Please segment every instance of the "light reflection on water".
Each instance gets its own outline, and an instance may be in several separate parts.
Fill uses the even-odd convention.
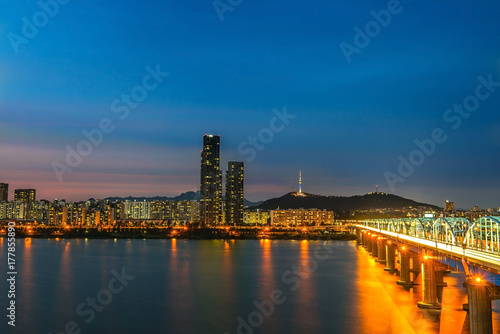
[[[416,304],[420,299],[421,292],[418,285],[407,291],[403,287],[396,285],[397,275],[391,275],[383,270],[383,266],[377,263],[362,247],[358,247],[358,260],[356,285],[359,287],[358,292],[358,308],[361,316],[362,330],[363,333],[395,333],[399,334],[408,333],[437,333],[439,328],[437,322],[432,318],[428,320],[423,318],[423,312],[418,309]]]
[[[421,288],[419,284],[408,291],[394,283],[399,277],[387,273],[362,247],[358,247],[352,242],[327,242],[334,250],[326,261],[313,261],[315,249],[320,248],[323,255],[327,254],[322,242],[311,241],[231,240],[65,240],[24,239],[17,242],[18,270],[18,323],[15,329],[6,326],[6,321],[0,324],[1,333],[51,333],[62,332],[67,321],[75,321],[84,334],[149,332],[154,333],[238,333],[238,318],[246,320],[256,309],[255,304],[269,299],[273,291],[280,290],[286,299],[282,305],[275,305],[273,311],[254,332],[259,333],[388,333],[400,334],[421,333],[467,333],[467,317],[461,306],[467,300],[463,286],[463,273],[454,272],[444,277],[449,286],[444,289],[442,315],[420,310],[415,304],[421,300]],[[114,270],[121,272],[122,268],[136,277],[122,292],[113,296],[113,301],[88,324],[76,313],[76,307],[90,297],[95,297],[100,290],[106,288]],[[494,301],[494,332],[499,333],[499,303]],[[0,241],[0,261],[6,263],[6,242]],[[0,291],[7,291],[6,281],[0,281]],[[294,273],[292,268],[303,268]],[[282,279],[287,272],[289,280]],[[298,289],[292,289],[296,282]],[[416,282],[420,284],[420,275]]]

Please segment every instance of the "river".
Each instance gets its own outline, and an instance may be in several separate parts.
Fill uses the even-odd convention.
[[[16,245],[16,327],[9,326],[7,317],[2,314],[1,333],[53,333],[87,333],[91,334],[118,333],[206,333],[210,334],[259,333],[393,333],[397,334],[422,333],[468,333],[466,313],[460,309],[467,300],[463,285],[464,273],[452,272],[444,277],[449,286],[444,289],[442,316],[434,312],[421,311],[416,304],[421,298],[420,285],[408,291],[395,284],[397,277],[389,274],[361,247],[354,242],[342,241],[217,240],[69,239],[18,239]],[[1,307],[7,315],[9,285],[5,279],[0,282]],[[7,239],[0,239],[0,256],[1,268],[7,268]],[[494,333],[500,333],[500,303],[494,301]]]

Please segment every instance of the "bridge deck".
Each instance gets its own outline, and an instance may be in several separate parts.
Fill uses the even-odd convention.
[[[466,258],[471,263],[478,266],[483,267],[488,270],[497,271],[495,272],[500,273],[500,257],[492,252],[482,251],[462,247],[447,243],[438,242],[438,241],[424,239],[379,229],[362,225],[355,225],[356,227],[372,231],[414,244],[449,256],[460,258]]]

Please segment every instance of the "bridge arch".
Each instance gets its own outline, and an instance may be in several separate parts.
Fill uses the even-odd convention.
[[[410,235],[410,229],[412,221],[410,218],[399,218],[398,221],[399,221],[400,229],[399,229],[401,234]]]
[[[429,239],[431,235],[432,231],[432,227],[434,222],[434,219],[430,218],[414,218],[411,222],[409,233],[411,233],[409,235],[416,237],[425,239]]]
[[[500,216],[490,216],[486,217],[481,217],[475,220],[474,222],[468,230],[466,234],[464,243],[469,247],[472,248],[489,251],[500,254]]]
[[[465,218],[449,217],[439,217],[434,223],[432,227],[432,235],[434,240],[443,242],[448,243],[456,244],[464,241],[465,235],[468,230],[472,225],[472,224],[469,220]]]
[[[386,224],[387,224],[387,231],[397,233],[398,231],[398,227],[394,218],[390,218],[392,219],[384,219]]]

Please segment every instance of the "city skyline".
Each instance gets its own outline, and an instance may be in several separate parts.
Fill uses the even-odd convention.
[[[225,184],[224,191],[227,199],[228,187],[228,177],[234,179],[236,175],[231,175],[230,171],[236,167],[241,168],[241,178],[243,178],[243,162],[228,161],[228,167],[226,171],[226,178],[223,183],[222,174],[223,170],[219,167],[220,161],[220,135],[212,135],[204,134],[204,147],[216,155],[215,161],[217,161],[219,196],[222,200],[222,184]],[[91,198],[102,199],[110,197],[147,197],[151,198],[158,197],[175,197],[191,191],[195,192],[199,191],[201,196],[203,185],[201,180],[198,189],[191,190],[187,190],[177,193],[166,195],[165,193],[161,194],[152,194],[149,196],[132,195],[134,194],[124,195],[109,194],[105,197],[91,196],[86,198],[74,199],[69,199],[64,196],[48,197],[40,198],[37,200],[64,200],[70,202],[84,202]],[[34,201],[35,197],[36,189],[25,189],[9,187],[9,182],[4,182],[0,184],[0,198],[4,198],[11,199],[15,201],[18,196],[22,197],[25,196],[24,192],[30,191],[30,201]],[[304,194],[301,187],[302,183],[302,171],[299,170],[296,189],[294,187],[295,180],[291,180],[291,189],[284,193],[276,196],[279,197],[291,191],[300,196]],[[212,147],[206,139],[217,139],[216,148]],[[458,207],[459,210],[464,210],[478,208],[477,204],[469,207]],[[203,168],[204,164],[203,154],[204,150],[201,151],[202,161],[201,178],[203,181]],[[227,210],[222,210],[222,203],[220,203],[219,213],[216,215],[220,216],[223,212],[227,215]],[[479,207],[482,209],[493,209],[500,208],[500,206],[492,206],[488,207]],[[446,208],[449,203],[455,204],[447,199],[442,208]],[[423,200],[422,202],[434,205],[441,206],[439,203],[433,203]],[[368,194],[373,192],[369,191],[361,194],[352,194],[352,196]],[[272,197],[252,201],[257,202],[268,200]],[[241,191],[241,195],[244,195],[242,184],[238,193]],[[379,192],[378,185],[375,185],[375,192]],[[341,194],[339,196],[351,196]],[[2,197],[5,193],[7,197]],[[248,200],[246,196],[242,198]],[[26,200],[24,198],[16,200]],[[329,193],[325,196],[331,196]],[[322,194],[314,194],[317,195],[324,195]]]
[[[50,202],[57,201],[64,201],[70,203],[82,203],[91,200],[103,201],[109,198],[113,199],[120,198],[125,201],[132,197],[135,202],[137,198],[144,198],[144,201],[154,201],[166,199],[168,201],[197,201],[199,200],[185,199],[184,200],[174,199],[189,193],[201,193],[201,189],[188,191],[170,196],[158,194],[151,196],[114,196],[102,197],[92,196],[88,198],[79,200],[70,200],[62,196],[51,198],[36,198],[36,189],[13,189],[13,198],[0,196],[0,202],[35,202],[46,201]],[[242,196],[243,201],[237,205],[243,209],[244,201],[253,202],[244,197],[243,184],[243,162],[228,162],[228,170],[226,170],[226,180],[222,182],[225,186],[224,190],[220,192],[226,194],[221,197],[221,215],[227,214],[227,208],[222,211],[222,207],[226,205],[228,191],[228,181],[236,190],[229,190],[229,193],[233,195],[236,194]],[[301,191],[301,177],[299,172],[299,188],[295,189],[292,182],[292,187],[291,192],[286,193],[274,198],[267,198],[252,203],[259,203],[286,195],[290,193],[296,196],[305,196],[306,193]],[[424,203],[427,204],[442,207],[444,212],[455,212],[455,202],[447,200],[443,203]],[[470,207],[457,207],[457,210],[463,211],[494,210],[500,210],[500,207],[480,207],[476,205]],[[365,194],[357,194],[352,196],[362,196],[379,193],[387,194],[383,192],[379,192],[377,186],[374,192],[369,192]],[[0,191],[8,190],[8,183],[0,183]],[[239,172],[234,173],[234,169],[240,169]],[[31,194],[27,196],[23,192],[28,192]],[[312,194],[312,195],[327,196],[327,195]],[[350,197],[342,195],[338,197]],[[232,168],[233,173],[229,173]],[[0,195],[4,194],[0,192]],[[411,198],[406,199],[413,200]]]
[[[499,118],[500,46],[498,40],[500,4],[486,0],[479,5],[461,1],[451,5],[402,1],[387,19],[387,3],[335,3],[320,1],[310,6],[281,0],[270,4],[244,3],[220,17],[211,2],[135,4],[117,7],[114,2],[96,5],[72,2],[59,6],[57,13],[31,37],[23,35],[24,16],[29,22],[42,8],[35,2],[6,3],[1,17],[0,96],[2,142],[0,146],[0,182],[9,183],[9,198],[13,198],[13,189],[36,188],[39,198],[63,198],[74,201],[113,196],[171,196],[199,189],[199,136],[205,133],[220,133],[224,141],[223,165],[230,161],[245,161],[245,197],[253,202],[287,194],[300,169],[303,173],[303,191],[323,195],[353,195],[369,193],[377,184],[380,191],[438,205],[449,199],[459,208],[500,206]],[[13,33],[27,40],[17,44],[12,40]],[[391,189],[386,173],[396,180]],[[379,31],[365,32],[370,25]],[[71,152],[81,151],[80,160]]]
[[[242,200],[237,206],[241,206],[241,211],[243,208],[243,201],[248,199],[244,196],[243,187],[243,162],[228,161],[228,166],[226,172],[225,181],[222,177],[223,171],[220,167],[220,135],[205,134],[203,137],[203,149],[201,152],[201,173],[200,184],[198,189],[184,191],[180,193],[167,195],[163,194],[153,194],[149,196],[136,196],[130,194],[126,196],[116,196],[116,194],[111,194],[105,197],[92,196],[82,199],[74,200],[61,196],[50,198],[41,198],[37,199],[49,201],[56,200],[62,200],[70,202],[84,202],[93,198],[101,200],[110,197],[144,197],[148,198],[163,197],[174,197],[179,196],[191,191],[200,193],[200,202],[204,202],[201,198],[204,187],[203,179],[205,174],[207,174],[206,165],[216,165],[215,169],[209,173],[208,178],[210,179],[217,175],[216,182],[207,188],[214,187],[218,189],[215,194],[209,195],[216,199],[215,208],[213,215],[217,217],[221,217],[228,212],[227,207],[224,209],[223,197],[227,198],[229,183],[232,187],[236,186],[237,191],[229,191],[230,195],[241,194]],[[12,199],[14,201],[19,201],[34,202],[36,195],[36,189],[31,189],[9,188],[9,183],[0,183],[0,198]],[[283,194],[279,194],[275,197],[279,197],[289,192],[295,192],[297,196],[302,196],[306,193],[302,191],[302,170],[299,170],[296,189],[294,187],[295,180],[291,180],[291,189]],[[447,199],[443,206],[444,211],[448,211],[448,203],[454,207],[454,202]],[[470,207],[458,207],[457,210],[473,210],[479,206],[474,205]],[[342,195],[339,196],[353,196],[374,193],[370,191],[362,194]],[[481,207],[479,209],[496,209],[497,206]],[[272,198],[271,197],[253,201],[254,202],[262,202]],[[441,206],[439,203],[424,202],[432,205]],[[375,193],[379,192],[378,185],[375,185]],[[235,168],[240,169],[240,173],[234,173]],[[240,178],[241,185],[235,180]],[[222,187],[223,183],[225,186],[223,191]],[[12,191],[12,196],[8,195]],[[211,156],[210,160],[207,156]],[[211,197],[208,201],[212,201]],[[222,195],[224,191],[225,196]],[[332,196],[327,194],[326,196]]]

